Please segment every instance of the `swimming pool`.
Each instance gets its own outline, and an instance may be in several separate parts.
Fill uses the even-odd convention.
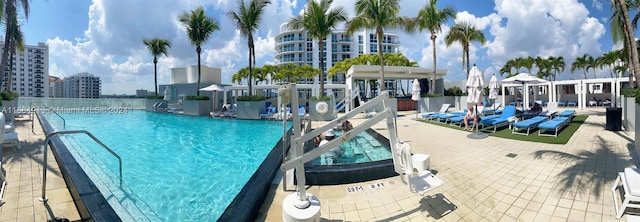
[[[90,131],[122,157],[123,163],[123,189],[118,186],[118,167],[116,159],[88,138],[81,135],[65,135],[61,137],[78,163],[97,186],[112,207],[124,221],[212,221],[217,220],[246,184],[282,136],[282,123],[273,121],[259,121],[194,117],[130,110],[121,114],[60,113],[66,120],[66,129],[84,129]],[[52,116],[48,119],[55,129],[60,129],[61,121]]]
[[[372,162],[390,159],[392,158],[392,154],[388,145],[383,145],[383,142],[378,141],[371,131],[365,131],[342,143],[337,151],[330,153],[336,155],[328,155],[326,153],[312,160],[311,164],[316,166],[325,165],[343,165],[361,163]],[[334,130],[335,136],[340,136],[344,133],[340,130]]]

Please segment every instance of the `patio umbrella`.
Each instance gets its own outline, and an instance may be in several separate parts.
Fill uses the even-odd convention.
[[[168,86],[166,86],[164,90],[164,95],[163,100],[169,101],[170,99],[170,87]]]
[[[480,113],[478,112],[477,105],[481,100],[482,88],[484,84],[481,72],[474,63],[474,65],[470,71],[469,74],[466,85],[468,94],[467,101],[469,103],[473,103],[475,107],[476,116],[479,116]],[[478,123],[474,123],[476,124],[476,132],[468,136],[468,138],[478,139],[485,138],[489,135],[485,134],[478,134]]]
[[[217,91],[226,91],[226,89],[224,85],[214,83],[206,87],[199,89],[201,91],[212,91],[214,95],[214,111],[217,107]]]
[[[421,90],[419,80],[415,78],[412,84],[412,95],[411,99],[414,101],[418,102],[420,99],[420,94]],[[419,109],[419,105],[417,105],[416,108],[416,120],[418,117]]]
[[[489,92],[488,99],[492,100],[493,102],[494,103],[495,103],[495,99],[497,99],[498,93],[498,82],[496,77],[495,74],[493,74],[490,80],[489,87]]]
[[[535,84],[546,83],[549,81],[542,79],[538,78],[529,74],[530,73],[520,73],[520,74],[504,79],[501,82],[504,84],[513,84],[522,85],[523,89],[527,84]],[[523,112],[524,110],[524,104],[528,104],[528,90],[529,89],[525,89],[523,93],[525,93],[526,96],[523,97]],[[534,98],[535,100],[535,96],[534,94]]]

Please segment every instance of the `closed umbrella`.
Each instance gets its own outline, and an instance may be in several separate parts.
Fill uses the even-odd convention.
[[[163,100],[169,101],[170,99],[170,87],[168,86],[166,86],[164,90],[164,95]]]
[[[475,107],[476,116],[479,116],[480,113],[478,112],[477,105],[481,100],[482,92],[482,88],[484,84],[481,71],[474,65],[470,71],[468,79],[466,84],[468,93],[467,102],[469,103],[473,103]],[[489,135],[485,134],[479,134],[478,129],[478,123],[476,123],[476,131],[474,134],[468,135],[468,138],[477,139],[485,138]]]
[[[414,101],[418,102],[420,99],[420,92],[421,92],[419,80],[415,78],[412,84],[412,95],[411,99]],[[416,106],[416,118],[418,118],[418,115],[417,117],[419,110],[419,106],[420,105]]]
[[[489,92],[488,99],[493,100],[494,104],[495,103],[495,99],[497,99],[498,93],[498,82],[496,77],[495,74],[493,74],[490,80],[489,85]]]

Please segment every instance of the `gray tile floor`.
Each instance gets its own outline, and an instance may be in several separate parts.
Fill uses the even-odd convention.
[[[632,159],[630,150],[634,145],[634,132],[612,132],[604,129],[605,119],[603,108],[579,111],[579,113],[591,115],[566,145],[556,145],[519,141],[490,137],[479,140],[467,139],[469,133],[414,121],[415,114],[410,112],[397,119],[399,138],[410,143],[413,153],[430,154],[432,170],[437,171],[437,177],[445,181],[443,185],[422,195],[413,193],[396,177],[362,183],[328,186],[312,186],[307,190],[321,200],[321,219],[328,221],[555,221],[616,221],[612,197],[610,190],[618,172],[627,167],[636,166],[636,160]],[[270,196],[261,209],[260,221],[282,221],[282,199],[292,192],[284,192],[281,184],[274,184]],[[375,183],[386,183],[385,187],[348,193],[347,187],[366,186]],[[379,124],[373,128],[386,135],[383,124]],[[511,153],[518,155],[513,158],[506,156]]]

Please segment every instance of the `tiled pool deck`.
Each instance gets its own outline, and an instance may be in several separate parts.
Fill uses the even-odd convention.
[[[353,184],[329,186],[311,186],[307,189],[322,201],[321,214],[324,221],[559,221],[616,221],[610,189],[617,173],[625,167],[636,165],[636,160],[631,157],[630,151],[634,144],[634,133],[625,131],[613,132],[604,130],[605,119],[604,108],[578,111],[590,116],[566,145],[553,145],[510,140],[491,137],[479,140],[467,139],[469,133],[414,121],[415,113],[402,111],[398,121],[398,132],[401,139],[411,144],[414,153],[425,153],[431,155],[431,167],[439,178],[444,181],[444,185],[422,195],[411,193],[398,177]],[[31,123],[25,116],[16,120],[17,128],[22,144],[20,150],[15,151],[10,147],[4,148],[3,164],[8,182],[7,190],[3,198],[7,203],[0,207],[0,221],[46,221],[60,216],[74,221],[80,218],[51,152],[49,152],[47,188],[48,206],[38,201],[41,191],[43,133],[36,120],[36,134],[31,133]],[[292,192],[284,192],[281,184],[274,184],[272,190],[261,210],[258,221],[282,221],[282,199]],[[384,124],[372,127],[382,134],[387,135]],[[365,189],[354,192],[347,192],[347,188],[360,186]],[[368,185],[381,183],[385,186],[369,190]],[[511,153],[518,154],[513,158],[505,156]],[[355,126],[361,120],[353,120]]]
[[[511,140],[493,137],[477,140],[467,138],[468,132],[436,126],[415,121],[415,112],[399,112],[405,115],[397,119],[399,138],[410,143],[413,153],[430,154],[432,168],[438,177],[444,181],[443,185],[421,195],[410,192],[408,187],[402,183],[399,176],[390,178],[354,184],[327,186],[309,186],[307,190],[321,200],[321,216],[324,221],[533,221],[616,221],[612,197],[610,190],[618,172],[629,166],[636,166],[636,160],[632,158],[630,151],[634,145],[634,133],[625,131],[613,132],[604,129],[606,119],[603,108],[590,110],[581,110],[577,113],[591,115],[566,145],[555,145]],[[275,184],[270,195],[261,210],[259,221],[282,221],[282,202],[285,196],[292,192],[283,192],[282,185]],[[372,127],[386,136],[384,122]],[[384,187],[369,189],[370,184],[384,183]],[[362,191],[348,192],[347,188],[364,187]],[[506,156],[512,153],[518,155],[513,158]]]

